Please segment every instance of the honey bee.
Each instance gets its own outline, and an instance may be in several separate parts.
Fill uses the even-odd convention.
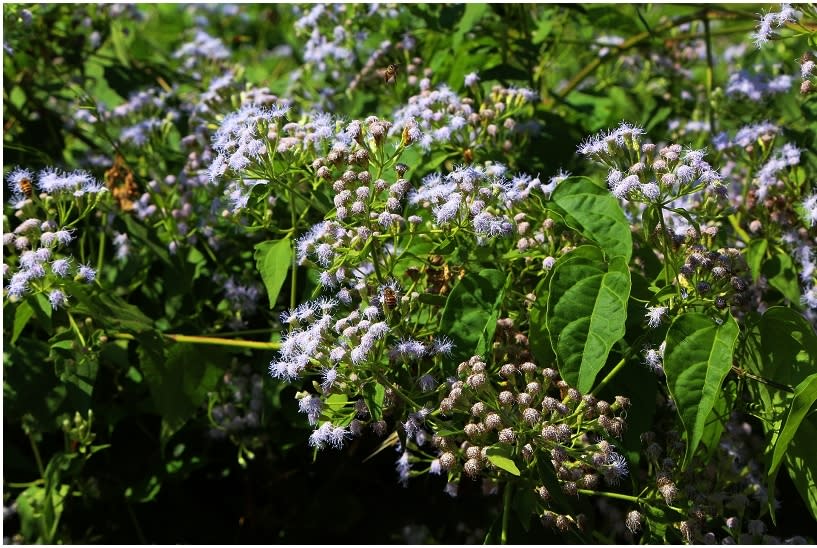
[[[138,188],[134,180],[134,175],[127,167],[124,160],[121,155],[117,154],[113,165],[105,173],[105,177],[106,185],[110,190],[121,210],[126,211],[132,210],[134,206],[134,201],[137,196]]]
[[[33,191],[33,187],[31,181],[28,177],[23,177],[18,181],[18,186],[20,190],[27,198],[31,198]]]
[[[392,287],[387,286],[383,288],[382,296],[382,300],[384,308],[388,310],[394,310],[397,306],[397,300],[398,298],[396,293]]]
[[[395,63],[389,65],[384,72],[384,80],[386,84],[392,83],[396,81],[397,72],[401,64]]]

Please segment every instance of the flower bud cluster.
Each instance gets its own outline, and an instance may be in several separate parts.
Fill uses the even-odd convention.
[[[491,367],[477,355],[457,367],[458,378],[450,382],[439,407],[447,432],[461,428],[461,434],[436,434],[433,439],[439,451],[439,462],[442,469],[448,471],[449,481],[458,481],[463,476],[473,479],[480,477],[501,478],[506,472],[490,458],[498,452],[514,461],[524,477],[538,478],[538,472],[528,466],[537,461],[548,460],[563,492],[575,496],[579,489],[593,489],[605,483],[615,485],[628,474],[627,462],[607,439],[622,437],[625,425],[619,414],[629,407],[629,400],[619,396],[612,404],[581,393],[560,379],[558,373],[550,368],[541,368],[530,361]],[[550,497],[546,488],[540,487],[538,492],[545,508]]]
[[[745,278],[748,268],[745,258],[737,248],[721,248],[710,252],[704,244],[712,234],[706,234],[707,231],[714,232],[714,227],[704,228],[705,234],[701,238],[694,229],[691,229],[686,241],[694,242],[684,248],[684,262],[679,269],[679,281],[687,298],[693,298],[714,304],[716,308],[722,310],[733,304],[741,304],[745,302],[745,293],[750,285]]]
[[[705,458],[697,457],[682,471],[680,464],[684,457],[686,446],[677,431],[666,431],[663,440],[654,432],[650,431],[641,434],[642,451],[652,468],[656,470],[653,491],[645,494],[647,500],[652,495],[655,499],[654,504],[665,504],[685,510],[687,518],[674,524],[688,542],[733,544],[738,543],[781,543],[780,539],[766,535],[766,525],[763,520],[771,494],[766,491],[765,470],[762,457],[765,444],[762,432],[757,432],[739,413],[734,413],[727,422],[715,449],[709,452]]]
[[[518,117],[529,118],[529,106],[535,101],[536,95],[532,90],[494,86],[480,105],[471,97],[461,97],[447,86],[443,84],[432,90],[429,73],[417,83],[421,92],[409,98],[407,104],[397,109],[393,116],[395,122],[389,133],[398,135],[406,130],[414,132],[412,139],[426,152],[435,146],[444,150],[448,148],[463,152],[463,159],[469,164],[475,151],[474,145],[478,143],[502,143],[503,148],[508,149],[513,146],[511,140],[515,134],[519,134]]]

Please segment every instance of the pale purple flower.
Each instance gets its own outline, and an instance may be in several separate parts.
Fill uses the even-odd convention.
[[[407,485],[410,471],[411,467],[410,465],[408,451],[403,451],[396,464],[396,468],[399,476],[399,481],[405,488]]]
[[[310,425],[314,426],[319,418],[323,408],[323,405],[319,397],[310,395],[304,397],[299,400],[299,412],[307,414]]]
[[[78,271],[78,276],[83,279],[87,283],[92,283],[95,279],[96,275],[96,271],[92,268],[86,265],[80,264]]]
[[[54,310],[66,306],[67,302],[67,297],[63,291],[59,289],[55,289],[49,293],[48,299],[51,305]]]
[[[64,258],[56,260],[52,263],[52,271],[59,276],[64,278],[70,275],[70,258]]]

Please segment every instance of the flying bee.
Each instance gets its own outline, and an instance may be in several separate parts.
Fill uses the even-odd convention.
[[[384,80],[386,84],[392,83],[396,81],[396,78],[400,64],[399,63],[395,63],[389,65],[384,72]]]

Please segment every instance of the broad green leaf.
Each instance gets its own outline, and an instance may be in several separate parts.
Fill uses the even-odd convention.
[[[736,387],[734,383],[730,383],[723,387],[722,397],[716,398],[713,408],[705,422],[700,442],[706,449],[707,458],[711,457],[718,450],[721,437],[730,413],[735,404],[736,391]]]
[[[588,238],[595,242],[610,256],[623,256],[625,264],[629,262],[633,249],[630,224],[625,217],[618,202],[607,189],[599,186],[593,181],[587,178],[571,178],[558,185],[552,196],[552,200],[579,224],[578,229]]]
[[[738,325],[730,314],[721,325],[717,325],[711,318],[701,313],[693,312],[677,316],[667,332],[664,368],[670,393],[676,405],[687,436],[687,449],[684,463],[688,464],[703,435],[707,419],[721,394],[721,384],[731,368],[734,348],[739,332]]]
[[[465,36],[469,31],[473,30],[476,25],[482,18],[489,9],[489,5],[482,3],[469,3],[465,5],[465,10],[455,32],[452,36],[452,48],[457,49]]]
[[[515,476],[520,476],[521,474],[512,457],[511,452],[511,448],[506,446],[493,446],[486,449],[487,459],[493,464],[499,468],[508,472]]]
[[[786,463],[789,474],[794,484],[808,508],[813,518],[817,521],[817,490],[815,486],[817,482],[817,421],[815,415],[809,415],[800,425],[785,454]]]
[[[13,345],[19,337],[28,322],[34,314],[34,311],[27,299],[25,300],[16,307],[11,340],[11,344]]]
[[[451,427],[448,423],[444,423],[443,427],[434,429],[434,433],[442,437],[447,437],[457,435],[462,435],[464,432],[463,428],[457,428]]]
[[[775,442],[769,467],[768,482],[769,492],[774,492],[773,488],[778,471],[788,448],[795,436],[802,422],[817,399],[817,372],[804,379],[796,388],[788,414],[784,420],[779,434]]]
[[[813,325],[798,312],[787,307],[778,306],[769,308],[764,314],[758,325],[760,340],[759,354],[760,360],[753,372],[765,378],[793,387],[799,384],[809,375],[817,370],[817,334]]]
[[[817,335],[812,324],[796,311],[786,307],[777,306],[768,309],[753,328],[747,340],[750,359],[744,361],[744,367],[750,372],[770,381],[793,388],[804,383],[817,369]],[[766,420],[762,423],[771,447],[776,446],[783,431],[784,420],[791,412],[793,401],[792,393],[767,383],[758,382],[748,379],[746,385],[752,398],[762,404]],[[772,480],[777,470],[772,470],[771,459],[768,477]],[[774,517],[774,508],[770,506],[770,510]]]
[[[133,33],[128,32],[122,22],[114,20],[116,21],[112,21],[110,37],[116,56],[120,63],[126,68],[130,66],[129,53],[129,46],[133,39]]]
[[[615,256],[607,264],[600,249],[593,246],[581,246],[556,264],[550,281],[547,312],[547,321],[550,340],[557,357],[560,374],[565,381],[582,392],[590,391],[598,373],[604,366],[612,346],[624,336],[631,282],[628,266],[623,256]]]
[[[544,41],[550,34],[552,30],[553,25],[551,20],[546,17],[542,17],[539,21],[536,29],[533,34],[530,41],[534,44],[538,44]]]
[[[214,390],[222,374],[226,359],[224,352],[217,348],[209,348],[204,352],[192,345],[182,344],[175,344],[169,347],[166,359],[163,354],[160,340],[148,342],[148,337],[144,335],[140,338],[139,352],[142,371],[147,382],[157,410],[162,417],[161,443],[163,448],[173,434],[179,431],[205,400],[207,393]]]
[[[538,503],[538,496],[532,488],[528,487],[516,488],[512,500],[512,506],[524,530],[529,532],[531,519],[536,514],[536,510]],[[506,483],[504,489],[512,488],[511,483]]]
[[[99,363],[96,355],[78,355],[76,360],[69,364],[64,360],[58,360],[55,364],[55,369],[61,381],[75,387],[79,392],[80,396],[69,391],[68,396],[73,399],[77,408],[83,408],[91,404],[90,398],[93,392],[99,367]]]
[[[286,279],[291,266],[292,256],[291,242],[288,238],[276,241],[266,241],[256,245],[254,257],[256,262],[256,266],[261,276],[267,290],[271,310],[276,305],[279,293]]]
[[[36,316],[38,321],[42,323],[42,327],[48,332],[52,332],[52,323],[51,319],[53,310],[45,295],[42,293],[38,293],[32,298],[26,300],[31,306],[35,316]],[[73,292],[69,293],[73,296]]]
[[[768,241],[765,239],[753,239],[746,248],[745,255],[753,280],[757,280],[761,272],[761,267],[764,256],[768,247]]]
[[[627,413],[627,426],[621,439],[620,450],[626,457],[631,466],[636,466],[643,457],[643,445],[640,434],[652,428],[655,415],[657,410],[656,403],[656,396],[659,386],[659,381],[655,374],[639,362],[640,357],[636,356],[621,369],[617,373],[602,389],[593,393],[597,398],[612,402],[618,394],[628,397],[630,402]]]
[[[452,359],[455,363],[466,360],[479,351],[481,346],[490,345],[496,326],[496,321],[504,292],[505,276],[500,270],[485,269],[480,271],[466,274],[453,288],[447,299],[440,323],[440,332],[450,337],[455,345]]]
[[[551,363],[556,359],[548,337],[547,322],[547,311],[549,278],[545,278],[538,283],[534,292],[536,299],[530,308],[529,313],[529,339],[531,350],[536,362],[542,364]]]
[[[76,284],[71,287],[71,295],[78,301],[72,310],[74,314],[85,314],[91,317],[97,323],[106,329],[123,331],[134,334],[153,330],[153,321],[148,317],[137,307],[128,303],[121,298],[109,292],[95,292],[91,294],[85,286]]]
[[[326,408],[337,409],[342,409],[347,406],[348,398],[346,394],[336,393],[331,395],[325,400],[325,404]]]
[[[123,219],[127,228],[127,232],[132,242],[139,245],[144,245],[150,248],[153,258],[161,260],[161,262],[169,266],[173,266],[167,246],[158,245],[154,240],[155,236],[148,230],[146,226],[139,222],[133,216],[127,215],[123,217]],[[123,93],[121,97],[127,97],[129,93]]]
[[[780,291],[781,294],[793,304],[798,305],[801,297],[797,273],[791,258],[787,254],[779,253],[762,264],[762,271],[768,280],[769,285]]]
[[[363,397],[373,421],[381,420],[382,416],[382,410],[385,397],[385,389],[380,383],[370,382],[363,386]]]

